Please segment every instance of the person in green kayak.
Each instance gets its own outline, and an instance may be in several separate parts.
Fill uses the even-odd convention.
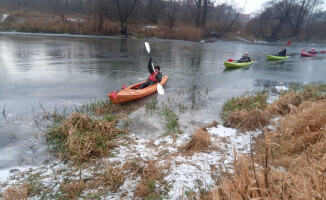
[[[240,62],[251,62],[251,60],[249,56],[248,57],[248,52],[245,52],[244,56],[241,56],[243,57],[239,60],[237,61]]]
[[[141,84],[138,89],[142,89],[147,87],[156,83],[160,83],[162,79],[162,73],[160,71],[160,67],[161,66],[157,65],[154,66],[152,62],[152,58],[150,58],[148,65],[148,69],[150,73],[150,75],[147,79],[147,81]]]
[[[278,53],[278,56],[284,56],[285,58],[286,54],[286,48],[283,47]]]

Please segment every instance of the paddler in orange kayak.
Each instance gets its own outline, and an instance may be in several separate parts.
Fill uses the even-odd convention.
[[[161,66],[157,65],[154,66],[152,62],[152,58],[151,57],[148,64],[148,68],[150,75],[147,80],[147,81],[141,84],[138,89],[142,89],[149,86],[154,84],[158,82],[159,83],[161,82],[162,78],[162,73],[160,71],[160,67]]]

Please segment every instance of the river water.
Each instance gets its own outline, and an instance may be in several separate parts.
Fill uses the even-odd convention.
[[[170,76],[163,95],[153,95],[134,103],[142,105],[154,98],[162,102],[178,101],[178,105],[185,105],[198,108],[184,112],[180,118],[183,129],[188,130],[201,123],[214,120],[221,121],[219,113],[224,101],[233,96],[239,95],[247,91],[284,85],[288,86],[292,83],[299,83],[324,82],[326,78],[326,54],[319,54],[314,58],[301,58],[300,53],[303,49],[307,50],[314,48],[318,51],[326,50],[326,45],[306,44],[297,44],[293,42],[286,50],[291,57],[285,61],[277,62],[266,61],[265,55],[277,52],[283,44],[249,43],[238,41],[220,41],[209,43],[167,40],[153,40],[125,39],[110,37],[33,34],[0,33],[0,169],[21,165],[38,165],[52,158],[47,152],[44,138],[34,119],[42,109],[51,111],[65,107],[72,109],[90,101],[107,98],[107,93],[121,88],[123,84],[130,85],[144,80],[148,77],[147,64],[149,58],[144,46],[145,40],[151,43],[151,54],[154,64],[159,64],[164,75]],[[224,67],[223,62],[230,58],[238,60],[245,51],[249,52],[249,56],[257,62],[248,68],[228,70]],[[142,121],[128,127],[142,137],[153,137],[153,130],[150,126],[148,131]],[[162,132],[157,127],[155,136],[159,136]],[[155,122],[158,116],[153,116],[149,123]]]

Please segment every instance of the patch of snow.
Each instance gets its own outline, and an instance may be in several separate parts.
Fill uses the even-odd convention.
[[[140,30],[144,31],[153,29],[157,29],[157,26],[154,26],[148,25],[144,27]]]
[[[87,21],[85,19],[77,18],[67,18],[67,21],[75,22],[79,23]]]
[[[232,128],[228,128],[221,125],[216,126],[218,127],[209,128],[207,129],[209,133],[210,133],[214,136],[216,136],[227,139],[227,141],[224,145],[225,161],[224,163],[231,163],[233,160],[233,147],[235,147],[238,153],[249,153],[250,151],[250,141],[252,137],[255,137],[262,133],[261,132],[260,130],[253,132],[241,133],[236,131],[238,130]]]
[[[275,89],[279,92],[286,91],[290,89],[284,86],[275,86]]]
[[[267,100],[267,104],[268,102],[269,104],[277,100],[278,100],[278,96],[268,96]]]
[[[19,173],[21,173],[29,170],[33,167],[29,166],[24,166],[26,167],[15,167],[0,169],[0,182],[3,182],[10,178],[10,176],[17,175]]]
[[[3,14],[1,18],[0,19],[1,23],[3,23],[9,15],[7,14]]]

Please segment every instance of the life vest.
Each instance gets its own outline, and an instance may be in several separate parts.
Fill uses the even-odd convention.
[[[151,73],[147,80],[150,81],[157,82],[157,79],[155,73]]]

